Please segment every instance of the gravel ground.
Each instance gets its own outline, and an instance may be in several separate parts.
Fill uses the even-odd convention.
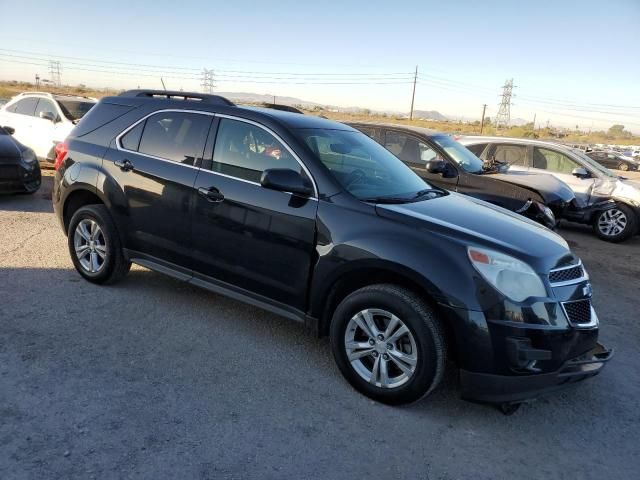
[[[564,228],[561,232],[584,261],[592,277],[603,343],[616,348],[616,355],[601,376],[527,405],[510,418],[489,407],[461,401],[455,373],[449,374],[443,387],[427,400],[401,409],[379,405],[354,392],[342,379],[331,358],[327,340],[316,340],[295,323],[138,267],[120,285],[100,288],[82,280],[70,265],[64,237],[51,211],[49,177],[44,186],[35,196],[0,197],[0,479],[58,479],[93,478],[327,479],[380,478],[417,479],[638,478],[640,427],[640,323],[638,319],[640,236],[621,246],[600,242],[584,227]]]

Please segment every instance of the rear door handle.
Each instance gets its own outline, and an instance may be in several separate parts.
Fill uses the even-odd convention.
[[[213,187],[206,188],[204,187],[198,187],[198,194],[204,197],[209,201],[214,203],[218,203],[223,201],[225,197],[217,188]]]
[[[125,160],[118,160],[114,161],[114,165],[120,168],[121,170],[126,172],[134,169],[134,165],[127,159],[123,159]]]

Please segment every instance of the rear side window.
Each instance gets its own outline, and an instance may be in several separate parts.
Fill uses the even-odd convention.
[[[20,114],[26,115],[33,116],[38,102],[38,98],[26,98],[18,101],[15,109],[15,113]]]
[[[134,128],[125,134],[121,139],[121,143],[122,147],[128,150],[137,151],[139,147],[140,141],[142,134],[144,128],[145,122],[140,122],[142,123],[137,124]]]
[[[267,131],[257,126],[244,122],[221,118],[214,150],[212,170],[237,178],[258,183],[264,170],[275,168],[284,169],[292,169],[302,174],[301,166],[283,144]]]
[[[495,148],[492,156],[494,160],[512,165],[527,166],[527,147],[522,145],[497,145]]]
[[[415,138],[398,132],[388,131],[385,136],[385,142],[384,146],[392,153],[406,163],[423,166],[427,161],[434,160],[438,154],[429,146]]]
[[[140,141],[138,151],[141,153],[168,160],[193,166],[195,159],[202,156],[206,137],[212,120],[212,116],[191,113],[173,112],[163,112],[151,116],[146,120]]]

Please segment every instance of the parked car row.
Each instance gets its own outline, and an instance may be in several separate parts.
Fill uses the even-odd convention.
[[[510,173],[497,163],[487,166],[449,136],[387,126],[356,125],[378,141],[349,125],[283,110],[236,106],[223,97],[193,93],[137,90],[102,99],[56,149],[53,206],[67,239],[71,259],[80,276],[97,284],[114,283],[126,275],[132,262],[258,306],[305,324],[319,335],[330,337],[333,356],[344,377],[360,392],[383,403],[396,404],[414,401],[428,395],[439,385],[449,358],[458,366],[464,398],[498,404],[508,414],[523,400],[598,374],[612,354],[598,342],[598,317],[591,303],[592,290],[585,267],[560,236],[544,226],[553,218],[548,204],[562,212],[576,199],[561,181],[532,172]],[[488,202],[455,192],[464,188],[470,193],[477,189]],[[490,203],[504,202],[513,212]]]

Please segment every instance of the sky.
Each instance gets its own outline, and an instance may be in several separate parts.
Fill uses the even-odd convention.
[[[497,114],[502,84],[513,77],[515,86],[511,117],[552,125],[604,130],[613,124],[624,124],[629,131],[640,132],[640,0],[469,1],[325,0],[321,2],[236,0],[223,2],[200,0],[163,1],[30,1],[0,0],[0,80],[33,80],[36,74],[47,79],[49,60],[60,61],[63,84],[121,88],[161,88],[161,76],[169,89],[200,90],[202,68],[214,70],[215,91],[262,93],[295,97],[324,104],[408,112],[411,102],[414,70],[418,68],[415,109],[438,111],[452,118],[479,118],[486,103],[488,117]]]

